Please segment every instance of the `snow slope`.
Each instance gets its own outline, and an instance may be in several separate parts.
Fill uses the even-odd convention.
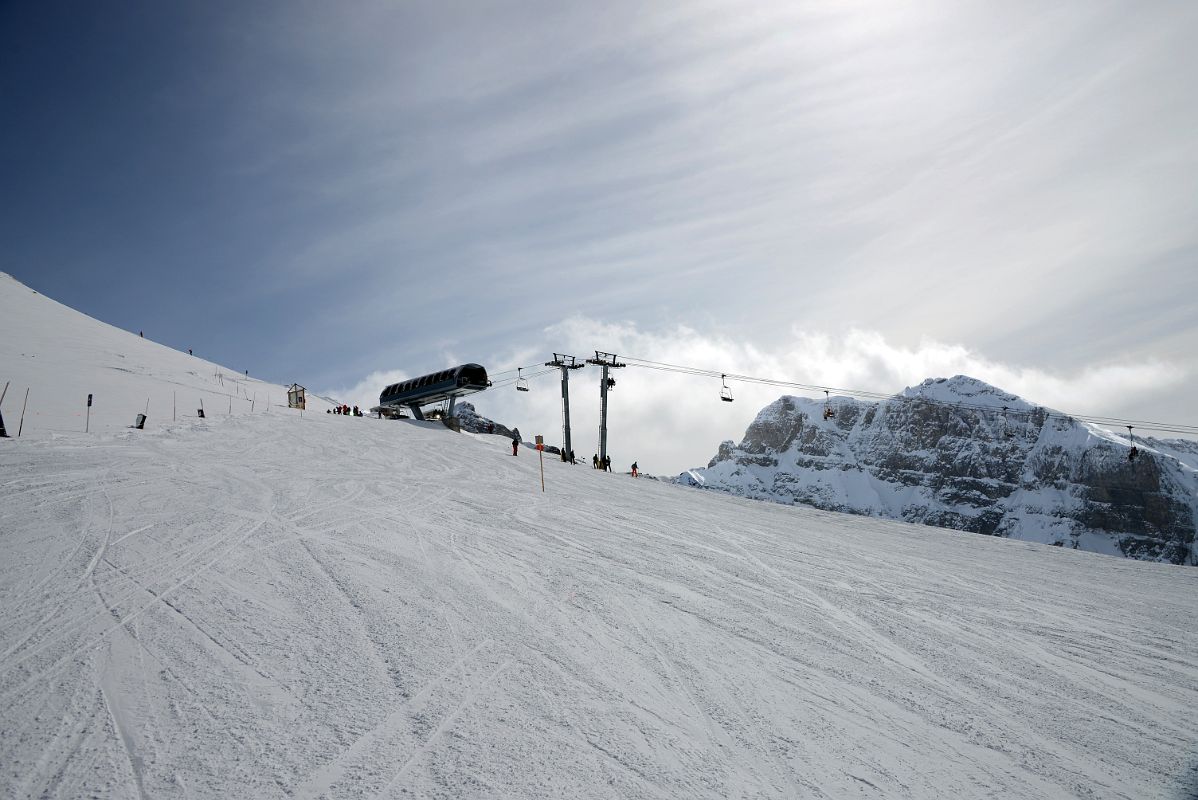
[[[545,493],[535,452],[513,456],[502,437],[454,433],[434,423],[384,421],[272,410],[126,430],[117,418],[98,434],[59,431],[0,442],[0,710],[0,797],[535,797],[1179,797],[1198,789],[1198,571],[701,492],[545,460]],[[174,353],[144,350],[136,337],[93,323],[93,346],[133,361],[131,376],[168,386],[194,378]],[[24,324],[46,345],[37,358],[70,361],[76,355],[30,314]],[[76,378],[90,384],[106,374],[102,364]]]
[[[209,417],[287,407],[286,387],[259,380],[101,323],[26,287],[5,273],[0,273],[0,391],[8,381],[9,389],[0,408],[10,436],[17,436],[26,388],[30,392],[21,436],[43,437],[63,432],[111,432],[132,425],[138,413],[147,413],[149,429],[174,420],[196,417],[201,404]],[[320,413],[333,404],[308,394],[308,409]],[[86,402],[89,393],[94,397],[88,424]]]

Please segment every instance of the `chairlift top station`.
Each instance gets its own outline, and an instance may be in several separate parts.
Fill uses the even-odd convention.
[[[397,411],[402,408],[409,408],[416,419],[423,419],[422,407],[438,402],[449,401],[452,415],[452,407],[458,398],[487,389],[491,384],[485,368],[478,364],[469,363],[390,385],[384,388],[380,395],[378,410],[382,413],[392,410]]]

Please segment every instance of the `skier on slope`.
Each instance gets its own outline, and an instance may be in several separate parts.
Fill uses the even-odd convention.
[[[517,456],[518,451],[519,439],[515,436],[513,436],[512,441],[512,455]]]

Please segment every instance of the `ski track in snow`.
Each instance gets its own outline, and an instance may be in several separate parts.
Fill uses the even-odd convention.
[[[0,698],[6,710],[0,737],[0,795],[11,797],[638,797],[1176,797],[1193,788],[1198,735],[1198,571],[733,498],[546,461],[543,495],[535,452],[513,458],[499,437],[460,435],[435,425],[275,413],[178,425],[161,432],[26,442],[0,449],[4,562],[0,569]]]

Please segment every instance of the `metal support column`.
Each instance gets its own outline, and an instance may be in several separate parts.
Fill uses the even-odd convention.
[[[563,433],[563,447],[562,460],[569,460],[569,454],[573,452],[571,430],[569,399],[569,371],[585,367],[585,362],[578,361],[575,357],[554,353],[554,359],[550,362],[546,362],[545,366],[556,366],[561,369],[562,379]]]
[[[599,428],[599,453],[600,467],[603,468],[606,462],[607,453],[606,449],[607,441],[608,382],[609,365],[603,364],[601,372],[600,390],[601,400],[601,412]]]
[[[564,366],[561,368],[562,378],[563,429],[563,460],[567,461],[571,459],[572,447],[569,402],[569,372]]]
[[[601,466],[606,462],[607,454],[607,426],[608,394],[610,389],[614,388],[616,381],[609,377],[609,369],[626,367],[624,363],[618,362],[616,355],[597,351],[594,359],[588,359],[586,363],[602,367],[600,386],[601,398],[601,412],[599,434],[599,457]]]

